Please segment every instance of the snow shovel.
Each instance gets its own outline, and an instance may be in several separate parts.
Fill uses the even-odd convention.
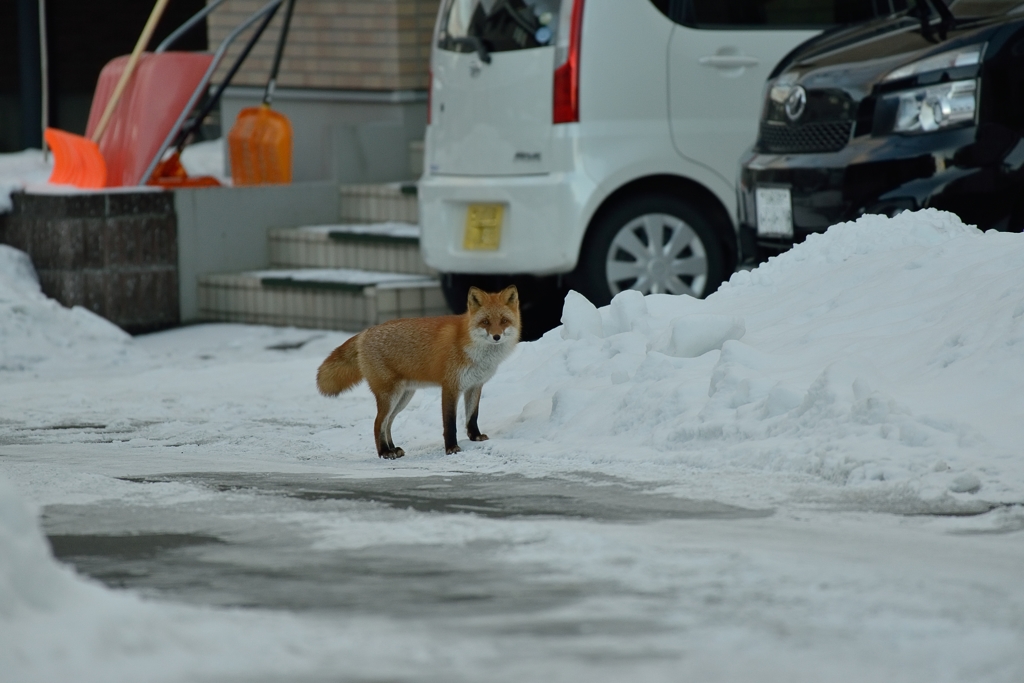
[[[295,1],[288,0],[271,72],[261,106],[242,108],[228,136],[233,185],[253,185],[269,183],[290,183],[292,178],[292,153],[293,143],[292,128],[288,118],[270,108]]]
[[[54,153],[54,169],[50,178],[50,183],[74,185],[81,188],[101,188],[107,185],[107,167],[98,145],[110,121],[112,115],[133,73],[142,53],[152,36],[169,0],[157,0],[152,11],[106,106],[99,123],[90,138],[51,128],[44,130],[44,137]]]

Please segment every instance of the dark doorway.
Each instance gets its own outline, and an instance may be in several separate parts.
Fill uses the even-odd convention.
[[[154,4],[146,0],[45,0],[49,65],[50,125],[74,133],[84,133],[94,89],[101,69],[111,58],[131,52]],[[38,77],[38,35],[25,35],[38,27],[37,23],[18,20],[38,15],[38,0],[18,0],[0,3],[0,152],[18,151],[40,137],[41,122],[38,116],[40,87],[24,80]],[[205,0],[177,0],[169,4],[150,44],[150,49],[205,5]],[[207,50],[207,29],[204,21],[177,42],[176,50]],[[35,65],[22,63],[26,59],[35,59]],[[31,42],[33,49],[24,49],[25,42]]]

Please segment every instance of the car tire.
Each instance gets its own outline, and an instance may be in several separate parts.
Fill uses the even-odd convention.
[[[616,293],[625,289],[636,289],[644,293],[688,294],[701,299],[716,290],[724,280],[726,267],[722,244],[711,222],[683,198],[661,193],[634,195],[599,213],[593,221],[581,249],[580,262],[570,279],[570,284],[597,306],[606,305]]]

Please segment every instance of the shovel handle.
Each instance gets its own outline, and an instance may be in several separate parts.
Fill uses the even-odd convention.
[[[283,23],[277,44],[272,69],[265,91],[262,103],[268,107],[271,103],[276,86],[276,81],[289,29],[294,6],[294,0],[287,0],[287,5],[284,16]]]
[[[273,18],[280,7],[280,2],[274,8],[267,13],[258,27],[250,37],[245,45],[212,96],[208,98],[206,102],[193,121],[192,125],[187,130],[183,129],[177,138],[176,153],[180,155],[190,137],[200,129],[203,121],[217,103],[235,75]]]
[[[144,49],[148,44],[167,5],[170,0],[157,0],[146,24],[137,42],[106,106],[102,116],[91,138],[93,142],[99,142],[112,116],[114,110],[123,93]]]

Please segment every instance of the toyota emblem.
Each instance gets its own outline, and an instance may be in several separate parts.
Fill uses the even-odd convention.
[[[806,109],[807,99],[806,91],[800,86],[794,86],[784,104],[786,114],[789,119],[794,122],[800,118]]]

